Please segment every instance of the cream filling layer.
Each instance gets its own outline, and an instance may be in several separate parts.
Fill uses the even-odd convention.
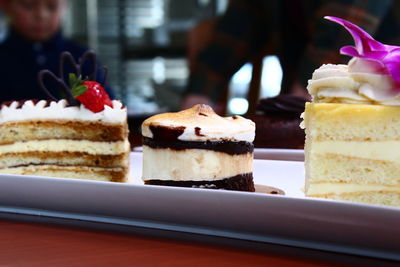
[[[353,193],[373,191],[387,191],[396,192],[400,193],[400,185],[389,185],[367,184],[343,183],[311,183],[305,195],[311,195],[334,194],[338,194]]]
[[[90,154],[104,154],[115,155],[123,153],[130,150],[128,140],[113,142],[98,142],[83,140],[79,140],[51,139],[49,140],[41,140],[21,142],[17,142],[10,144],[0,146],[0,153],[14,153],[34,151],[41,151],[43,152],[48,151],[61,152],[65,151],[72,152],[86,152]]]
[[[201,149],[187,149],[178,151],[170,149],[155,149],[147,146],[143,146],[143,171],[142,178],[144,181],[149,180],[163,180],[186,181],[205,181],[218,180],[246,173],[252,173],[253,153],[237,155],[230,155],[225,153]]]
[[[362,158],[380,160],[395,162],[400,162],[400,141],[371,141],[367,142],[353,141],[318,141],[312,143],[312,153],[325,154],[325,153],[334,154],[339,154],[345,156]]]
[[[38,166],[36,165],[28,165],[30,166],[25,166],[5,168],[0,169],[0,174],[23,175],[30,175],[52,177],[57,177],[77,179],[81,179],[103,181],[107,181],[111,180],[103,172],[120,172],[125,171],[121,168],[106,168],[94,167],[78,166],[80,167],[72,166],[43,165]]]

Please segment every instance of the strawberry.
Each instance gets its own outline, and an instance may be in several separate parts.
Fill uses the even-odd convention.
[[[88,109],[95,113],[99,112],[103,110],[105,105],[112,107],[112,103],[110,98],[106,92],[101,84],[95,81],[90,81],[82,80],[80,76],[77,79],[76,75],[71,73],[69,76],[69,81],[72,95],[79,101]]]

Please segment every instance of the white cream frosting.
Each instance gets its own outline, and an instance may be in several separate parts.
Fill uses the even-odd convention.
[[[354,58],[346,65],[325,64],[315,70],[311,80],[309,80],[307,89],[313,97],[314,102],[339,103],[379,104],[384,105],[400,105],[400,92],[395,90],[393,86],[393,79],[389,75],[377,73],[377,67],[373,62],[358,58]]]
[[[112,100],[113,108],[105,105],[103,111],[95,113],[89,110],[82,105],[78,106],[67,106],[67,101],[63,99],[57,102],[55,101],[51,101],[50,105],[46,106],[46,100],[41,100],[35,104],[31,101],[26,101],[20,108],[17,101],[12,102],[9,106],[2,106],[0,112],[0,124],[13,121],[31,120],[38,119],[55,119],[74,120],[97,121],[108,123],[125,123],[127,116],[127,110],[119,100]]]
[[[207,105],[195,105],[194,107],[175,113],[165,113],[156,115],[144,121],[142,125],[142,135],[146,137],[152,138],[153,134],[151,131],[150,126],[178,127],[184,127],[184,131],[178,138],[179,140],[188,141],[224,140],[241,141],[253,142],[255,135],[255,123],[240,116],[226,117],[222,117],[218,115]],[[198,134],[196,134],[196,128],[198,128]]]

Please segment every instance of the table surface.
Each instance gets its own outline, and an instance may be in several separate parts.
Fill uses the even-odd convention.
[[[96,229],[25,221],[2,219],[0,223],[0,266],[100,266],[115,264],[126,266],[261,266],[360,266],[377,265],[382,266],[391,265],[395,266],[394,262],[342,254],[331,253],[314,250],[251,242],[251,246],[233,245],[228,241],[224,242],[200,241],[195,239],[167,238],[162,236]]]

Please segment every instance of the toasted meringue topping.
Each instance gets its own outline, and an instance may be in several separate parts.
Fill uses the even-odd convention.
[[[146,137],[153,138],[152,127],[167,127],[172,129],[179,129],[182,133],[178,136],[178,140],[187,141],[227,140],[236,141],[242,141],[253,142],[255,135],[255,123],[240,116],[222,117],[216,114],[210,106],[201,104],[203,105],[196,105],[189,109],[174,113],[164,113],[153,116],[144,121],[142,125],[142,135]]]

